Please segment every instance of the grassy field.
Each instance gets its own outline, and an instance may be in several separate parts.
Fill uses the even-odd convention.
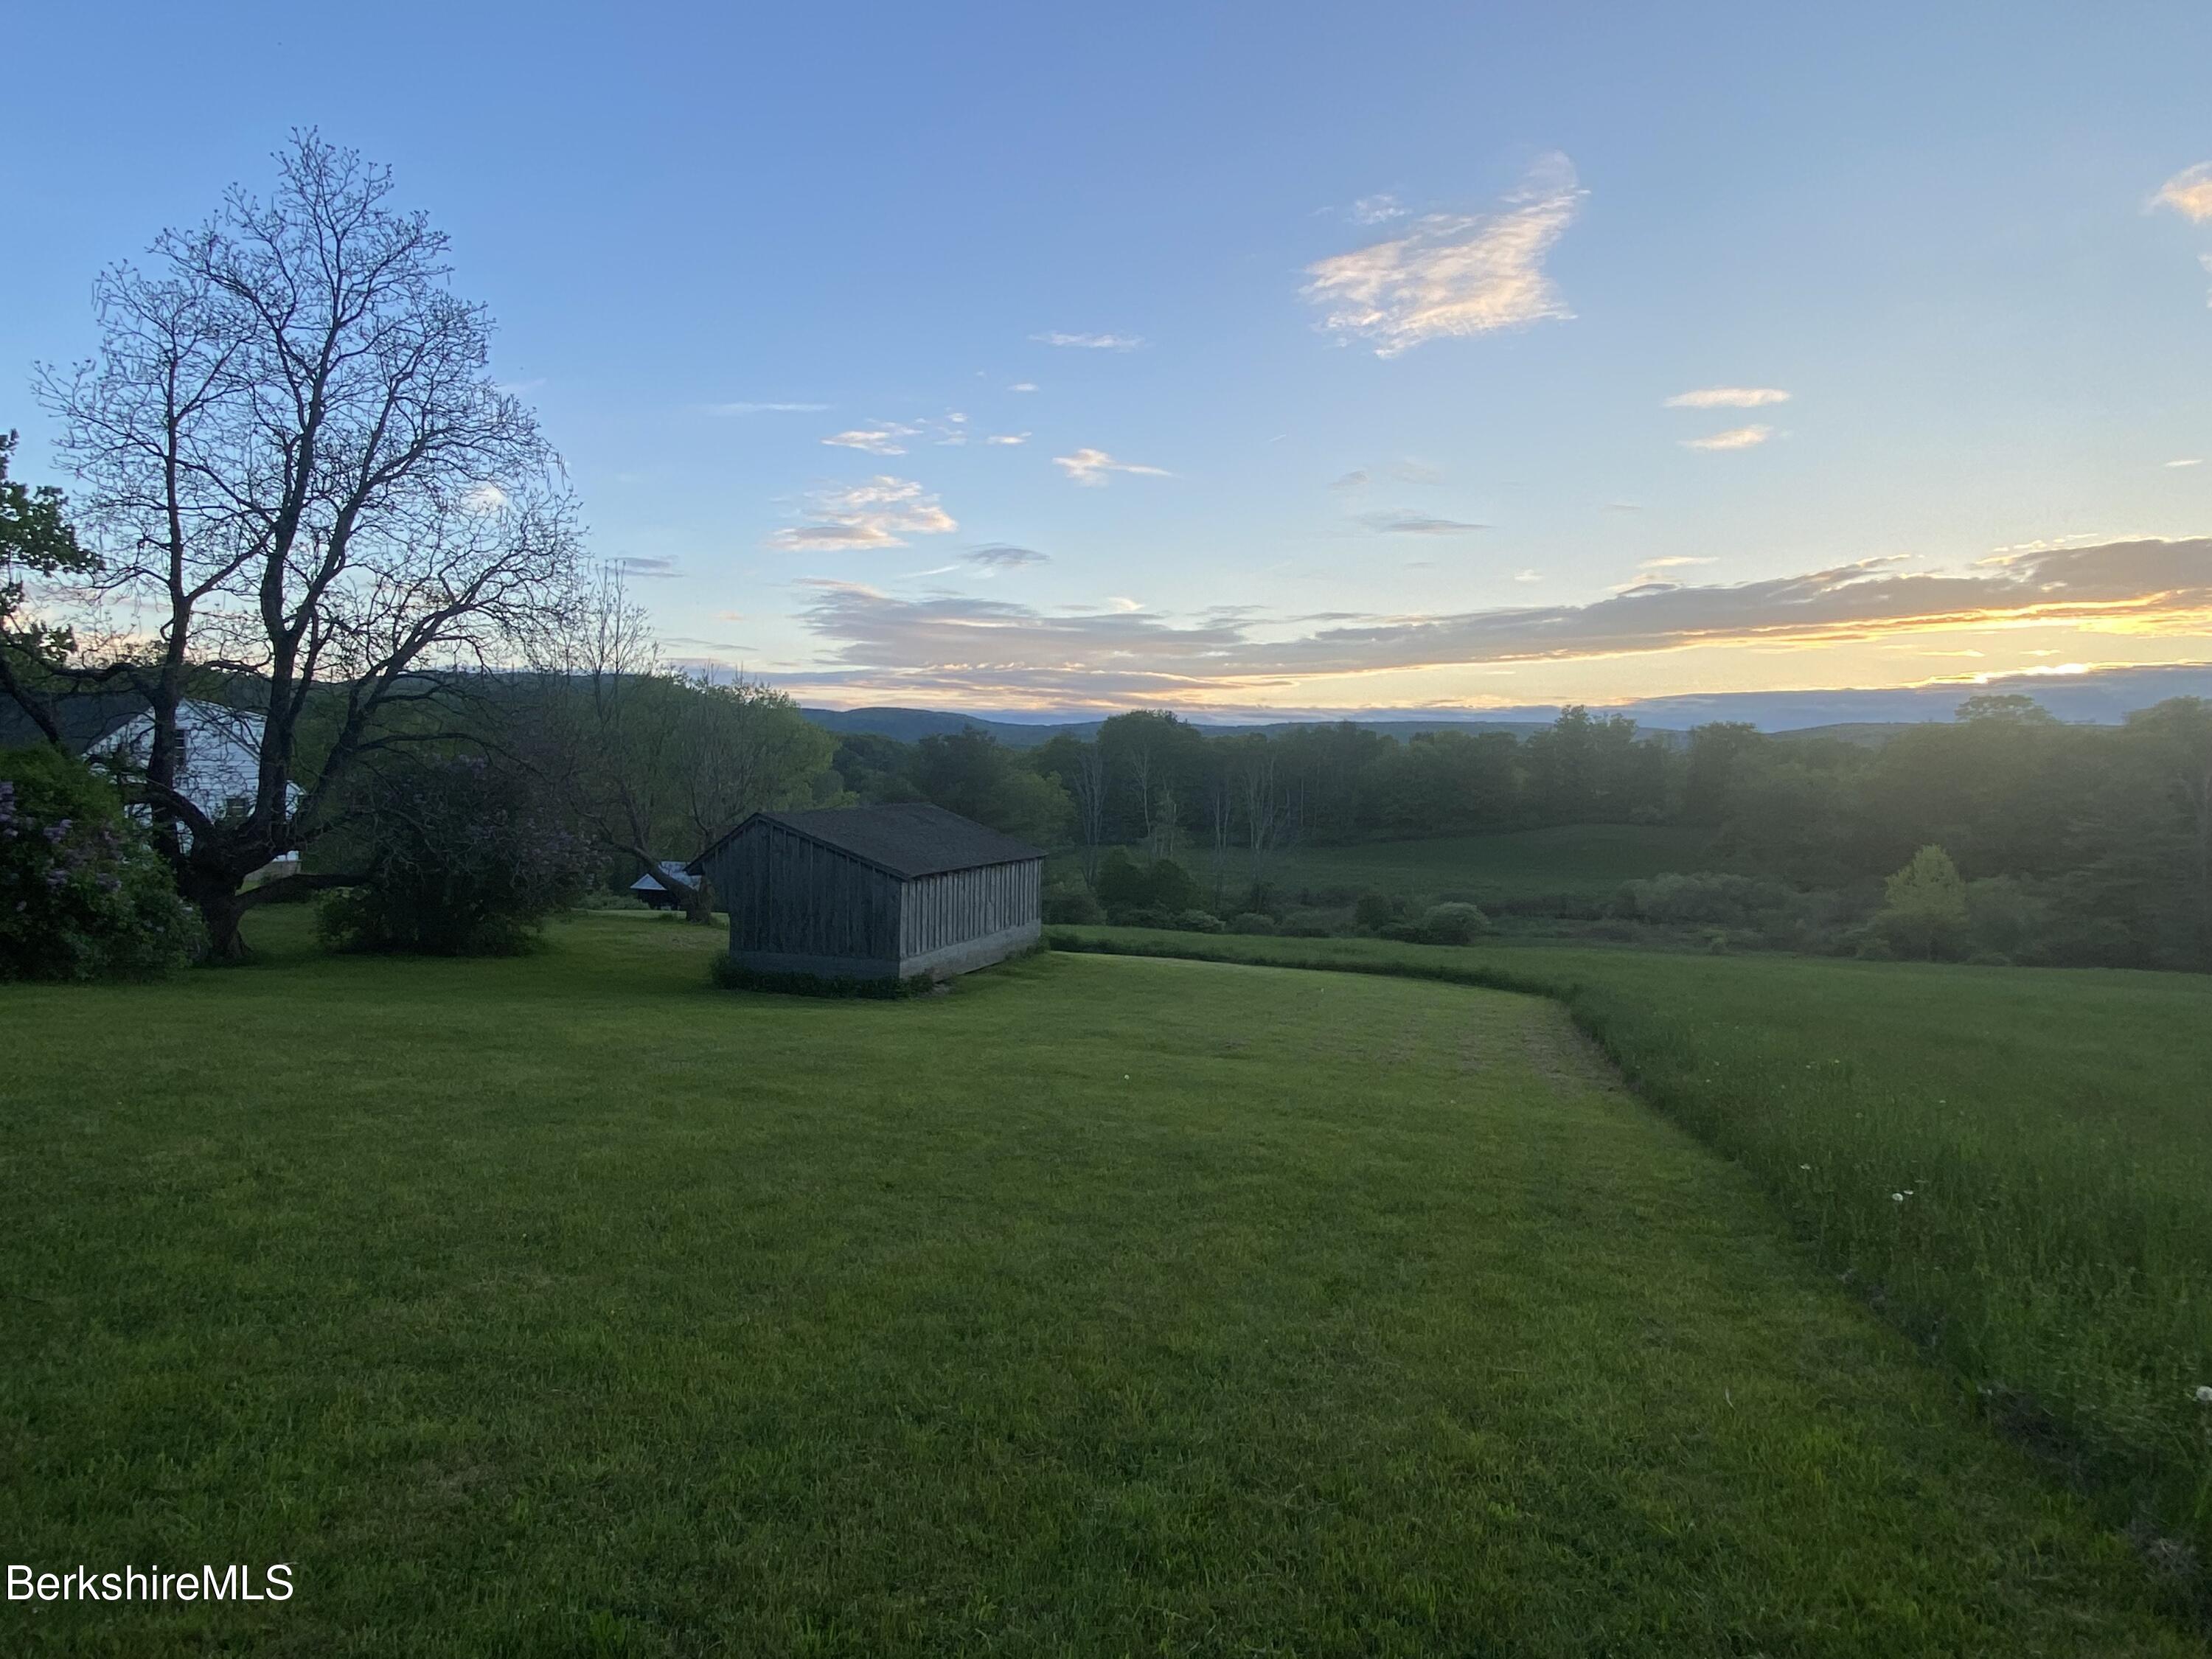
[[[2191,1559],[2212,1551],[2212,1411],[2195,1394],[2212,1381],[2212,982],[2201,976],[1872,963],[1775,957],[1718,957],[1552,947],[1433,948],[1366,940],[1224,938],[1079,929],[1120,948],[1425,974],[1544,989],[1565,998],[1656,1104],[1756,1176],[1832,1269],[1974,1385],[1991,1417],[2068,1467],[2178,1575],[2205,1582]]]
[[[1046,956],[907,1004],[830,1004],[713,991],[704,982],[712,935],[639,915],[577,919],[536,957],[489,963],[327,958],[306,948],[295,913],[258,917],[264,961],[154,988],[0,991],[12,1047],[0,1094],[7,1365],[0,1368],[0,1528],[11,1559],[52,1566],[291,1561],[298,1593],[283,1607],[0,1605],[5,1650],[120,1654],[1217,1653],[2180,1654],[2203,1650],[2134,1549],[1975,1419],[1970,1402],[1808,1258],[1747,1177],[1625,1094],[1553,1003],[1449,986],[1163,961]]]
[[[1279,891],[1375,889],[1413,899],[1431,899],[1448,892],[1486,903],[1561,896],[1607,898],[1627,881],[1667,872],[1706,868],[1705,832],[1677,826],[1583,824],[1501,834],[1332,847],[1302,847],[1270,857],[1266,877]],[[1194,854],[1193,868],[1201,868],[1204,860]]]

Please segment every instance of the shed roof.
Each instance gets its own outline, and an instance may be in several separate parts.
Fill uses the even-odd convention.
[[[1043,850],[931,804],[903,803],[866,807],[756,813],[692,863],[693,870],[756,821],[766,820],[848,854],[903,879],[995,865],[1042,860]]]
[[[673,890],[678,888],[688,890],[693,886],[695,878],[681,860],[656,860],[656,872],[642,875],[630,884],[630,890]]]

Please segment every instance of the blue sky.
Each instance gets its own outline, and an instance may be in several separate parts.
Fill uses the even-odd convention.
[[[21,253],[0,270],[0,422],[23,428],[25,475],[44,477],[46,423],[26,391],[30,364],[89,352],[91,274],[211,208],[230,181],[265,187],[286,129],[307,123],[393,167],[399,194],[454,236],[460,288],[499,316],[498,373],[534,402],[573,472],[600,558],[627,560],[674,654],[746,667],[815,700],[1018,708],[1413,708],[1927,680],[2212,655],[2212,250],[2211,14],[2198,7],[1800,9],[1367,7],[668,9],[650,12],[396,6],[360,16],[295,8],[46,7],[12,19],[10,192]]]

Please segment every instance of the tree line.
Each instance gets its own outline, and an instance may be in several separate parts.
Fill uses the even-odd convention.
[[[2053,959],[2119,965],[2212,967],[2212,702],[2175,698],[2110,727],[2064,725],[2024,695],[1972,697],[1954,720],[1873,735],[1765,734],[1743,723],[1711,723],[1685,733],[1642,733],[1631,719],[1572,706],[1539,732],[1425,732],[1404,741],[1348,722],[1249,733],[1206,732],[1167,713],[1115,715],[1089,740],[1061,734],[1032,750],[1009,750],[978,730],[906,745],[882,737],[847,736],[832,757],[843,799],[933,800],[1045,845],[1073,846],[1094,890],[1110,848],[1127,848],[1189,870],[1204,903],[1218,915],[1259,908],[1278,853],[1295,846],[1466,835],[1578,823],[1672,824],[1706,832],[1700,867],[1762,881],[1770,891],[1856,893],[1871,910],[1885,883],[1925,848],[1938,847],[1974,896],[1988,936],[2047,945]],[[1686,921],[1687,890],[1678,886],[1666,901]]]

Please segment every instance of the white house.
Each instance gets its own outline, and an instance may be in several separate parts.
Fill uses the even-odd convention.
[[[178,706],[177,726],[180,754],[177,774],[178,791],[211,819],[249,812],[258,793],[262,720],[260,715],[190,698]],[[127,758],[143,769],[150,750],[154,723],[150,710],[128,716],[85,748],[88,755]],[[287,811],[295,810],[301,793],[296,784],[287,784]],[[297,853],[287,853],[277,862],[296,861]],[[188,843],[190,831],[179,826]]]

